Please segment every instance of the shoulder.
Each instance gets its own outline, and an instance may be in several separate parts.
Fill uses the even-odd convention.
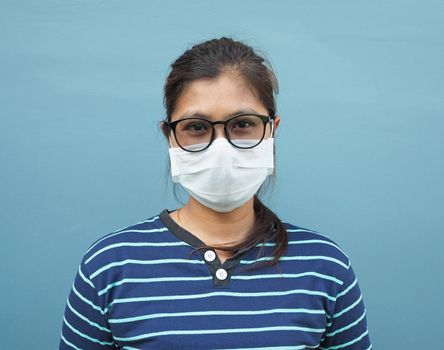
[[[294,225],[284,221],[284,226],[286,227],[288,234],[288,247],[287,256],[305,256],[315,258],[331,263],[339,267],[340,266],[346,270],[348,270],[350,266],[350,260],[347,254],[343,250],[338,243],[328,236],[324,234],[314,230]]]
[[[83,256],[82,263],[93,271],[97,268],[113,261],[126,259],[128,250],[138,250],[148,246],[161,246],[162,243],[172,239],[168,230],[160,219],[159,215],[156,215],[102,236],[91,244]]]
[[[85,256],[87,259],[102,249],[117,244],[125,242],[131,243],[132,242],[137,242],[141,240],[151,239],[155,239],[156,233],[161,233],[168,230],[167,229],[160,219],[158,215],[156,215],[133,224],[119,229],[102,236],[92,243],[86,251]],[[153,235],[147,235],[151,233]]]

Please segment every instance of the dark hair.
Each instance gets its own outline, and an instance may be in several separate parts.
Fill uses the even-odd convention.
[[[271,117],[276,114],[275,96],[278,92],[278,83],[270,63],[266,57],[257,53],[253,48],[241,42],[225,37],[209,40],[195,45],[186,51],[172,63],[170,72],[166,80],[164,88],[164,104],[166,109],[167,121],[171,121],[171,117],[175,109],[178,98],[189,83],[201,78],[215,78],[225,72],[230,71],[238,73],[247,83],[255,95],[263,104]],[[277,264],[280,258],[286,251],[288,244],[288,235],[285,227],[277,215],[263,204],[255,194],[254,199],[255,222],[245,241],[232,245],[223,245],[210,248],[228,251],[234,254],[239,251],[243,251],[258,244],[269,242],[275,243],[274,247],[271,252],[273,259],[264,263],[272,265]],[[167,138],[169,130],[166,124],[162,122],[162,129]],[[263,245],[258,254],[263,254]]]

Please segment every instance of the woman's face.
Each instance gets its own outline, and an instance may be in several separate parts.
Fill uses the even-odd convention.
[[[243,78],[237,72],[226,72],[215,78],[209,79],[199,79],[188,84],[179,97],[174,111],[171,117],[171,121],[191,117],[199,117],[207,119],[211,121],[221,120],[225,120],[235,115],[243,113],[255,113],[264,115],[268,115],[267,110],[260,100],[255,96]],[[225,137],[223,125],[215,125],[215,138]],[[270,137],[270,124],[267,124],[264,138]],[[178,147],[174,137],[171,138],[172,147]]]

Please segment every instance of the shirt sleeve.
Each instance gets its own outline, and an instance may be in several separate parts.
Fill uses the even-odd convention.
[[[59,350],[114,350],[117,348],[113,339],[111,330],[107,321],[106,313],[100,304],[97,291],[90,279],[83,258],[82,260],[67,300],[64,314],[59,346]]]
[[[367,326],[366,311],[363,300],[363,297],[359,287],[357,279],[350,263],[342,286],[336,297],[333,315],[329,318],[326,331],[320,345],[319,349],[328,350],[344,349],[345,350],[370,350],[372,347]]]

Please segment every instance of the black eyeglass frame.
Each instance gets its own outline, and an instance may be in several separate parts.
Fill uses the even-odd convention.
[[[214,140],[215,132],[214,126],[218,124],[224,124],[224,131],[226,138],[231,145],[237,148],[242,149],[250,149],[256,147],[263,141],[265,135],[266,125],[267,124],[275,121],[276,116],[272,116],[264,115],[253,113],[243,113],[241,114],[235,115],[226,120],[215,121],[211,121],[207,119],[200,117],[189,117],[180,119],[172,122],[164,121],[164,125],[168,127],[169,131],[173,130],[174,137],[179,147],[188,152],[201,152],[210,147]],[[252,146],[244,147],[240,147],[234,144],[231,140],[227,130],[227,126],[230,121],[235,118],[244,116],[254,116],[259,117],[262,121],[264,125],[263,132],[262,136],[258,143]],[[206,122],[210,124],[212,129],[211,139],[207,146],[199,150],[193,150],[185,149],[180,143],[177,138],[176,133],[176,127],[178,123],[185,120],[201,120]]]

